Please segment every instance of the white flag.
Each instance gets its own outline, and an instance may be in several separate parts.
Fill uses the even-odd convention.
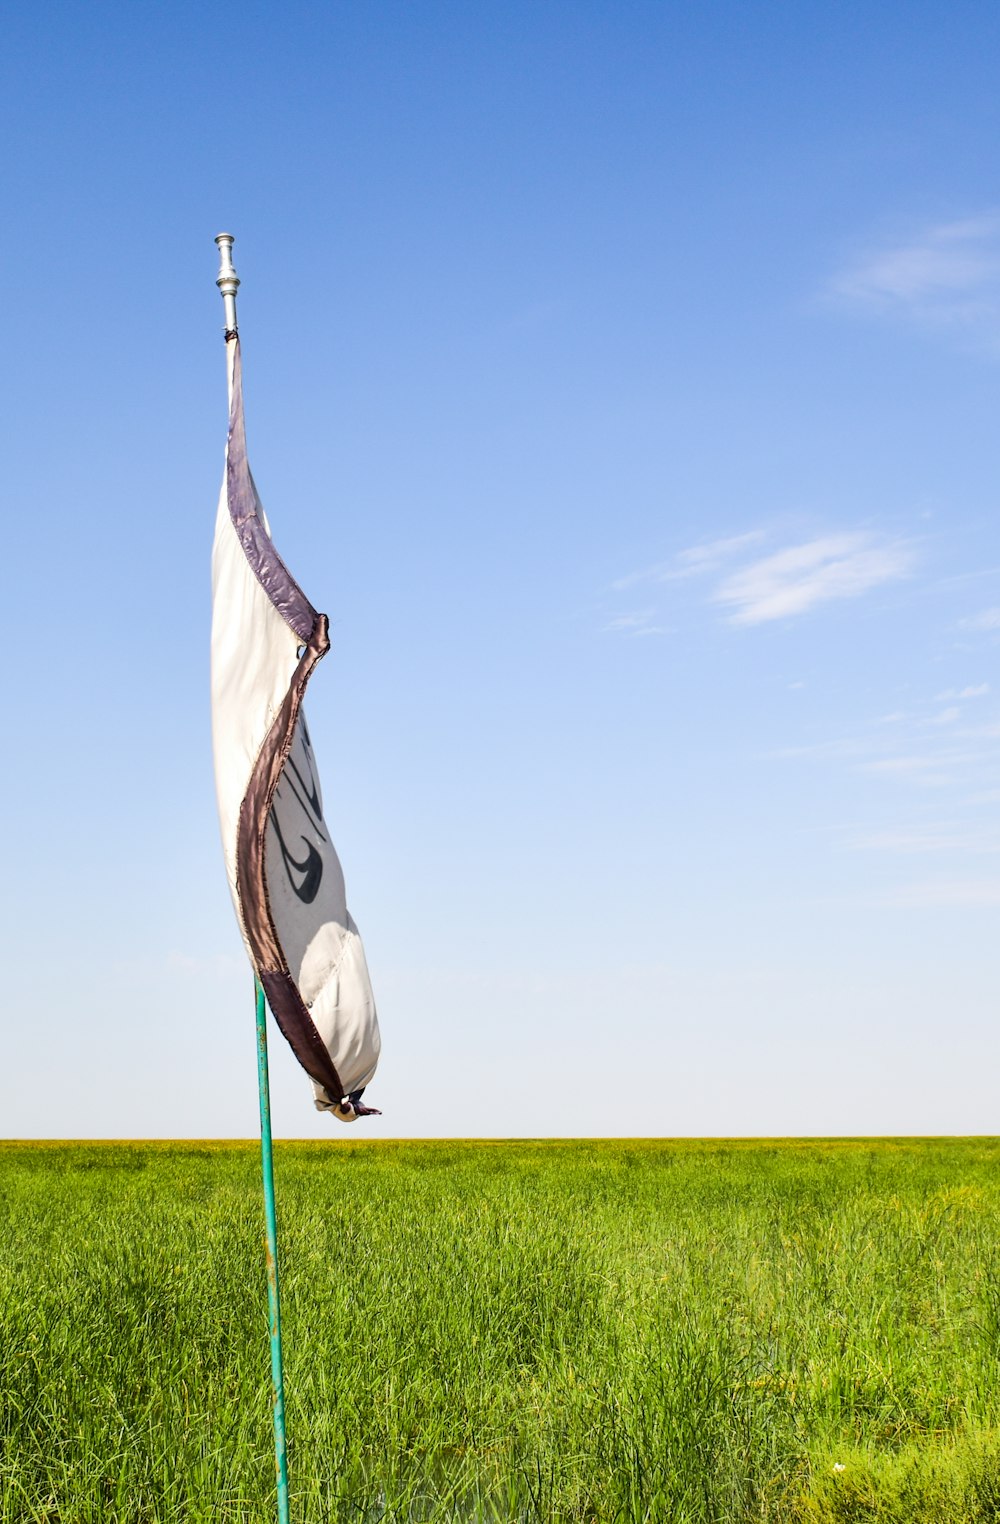
[[[317,771],[302,706],[304,691],[315,666],[329,648],[327,617],[313,608],[276,552],[247,462],[239,338],[228,339],[232,394],[225,474],[217,516],[212,564],[213,602],[211,677],[214,756],[218,804],[227,871],[244,942],[277,1023],[314,1085],[315,1105],[347,1122],[372,1112],[360,1099],[377,1066],[381,1039],[361,937],[347,909],[343,872],[324,820]]]

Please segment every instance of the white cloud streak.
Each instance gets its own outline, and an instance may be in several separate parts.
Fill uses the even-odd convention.
[[[990,685],[987,681],[977,685],[969,685],[961,689],[949,689],[937,694],[935,698],[935,702],[945,702],[957,700],[966,700],[986,696],[990,691]]]
[[[830,294],[837,300],[861,310],[933,326],[962,329],[994,346],[1000,337],[1000,215],[994,214],[928,226],[912,237],[862,256],[838,275],[830,284]]]
[[[967,630],[981,632],[989,632],[1000,630],[1000,607],[992,607],[972,616],[960,620],[960,628]]]
[[[750,545],[759,542],[766,537],[763,530],[753,530],[739,535],[718,539],[691,547],[679,552],[671,559],[629,574],[615,581],[612,586],[615,591],[622,591],[641,583],[667,583],[703,574],[712,571]]]
[[[826,536],[778,552],[754,562],[728,577],[715,591],[714,601],[732,608],[731,623],[752,625],[801,614],[821,603],[858,596],[882,584],[909,575],[914,561],[912,550],[901,542],[879,542],[867,532]]]
[[[885,907],[902,909],[991,908],[1000,907],[1000,878],[917,882],[901,886],[884,897],[881,902]]]
[[[959,783],[965,769],[981,760],[977,754],[960,754],[943,752],[935,755],[903,754],[875,758],[861,763],[858,770],[873,776],[889,779],[897,779],[922,788],[943,788]]]
[[[751,545],[758,543],[765,538],[765,531],[758,529],[735,536],[719,539],[694,546],[679,552],[676,561],[680,567],[673,575],[679,576],[692,575],[714,569]]]
[[[847,844],[852,851],[883,852],[896,855],[946,854],[976,856],[1000,854],[1000,831],[991,823],[984,828],[948,821],[940,821],[908,829],[875,831],[855,838]]]
[[[655,610],[645,609],[620,614],[611,618],[602,628],[604,633],[635,636],[657,635],[667,633],[665,628],[654,623]]]

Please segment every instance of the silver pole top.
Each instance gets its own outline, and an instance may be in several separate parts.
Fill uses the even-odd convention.
[[[216,282],[224,301],[226,330],[225,335],[227,341],[237,336],[236,305],[236,293],[240,283],[232,261],[232,249],[234,242],[234,236],[228,233],[221,233],[214,238],[220,252],[220,267]]]

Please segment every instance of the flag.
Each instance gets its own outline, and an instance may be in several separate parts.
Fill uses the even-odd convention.
[[[239,338],[226,335],[232,386],[225,473],[217,515],[212,562],[213,605],[211,671],[213,743],[217,797],[227,874],[244,943],[277,1024],[313,1082],[316,1107],[349,1122],[373,1112],[360,1097],[374,1074],[381,1046],[376,1011],[361,938],[347,908],[343,872],[324,819],[316,763],[301,702],[314,668],[329,649],[328,618],[314,609],[276,551],[247,461]]]

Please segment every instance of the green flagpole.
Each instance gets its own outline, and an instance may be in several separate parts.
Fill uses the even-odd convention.
[[[265,995],[259,979],[255,979],[257,1051],[261,1136],[261,1154],[266,1226],[266,1251],[272,1390],[272,1407],[278,1507],[278,1524],[289,1524],[289,1514],[284,1402],[283,1366],[280,1312],[280,1294],[270,1104]]]

